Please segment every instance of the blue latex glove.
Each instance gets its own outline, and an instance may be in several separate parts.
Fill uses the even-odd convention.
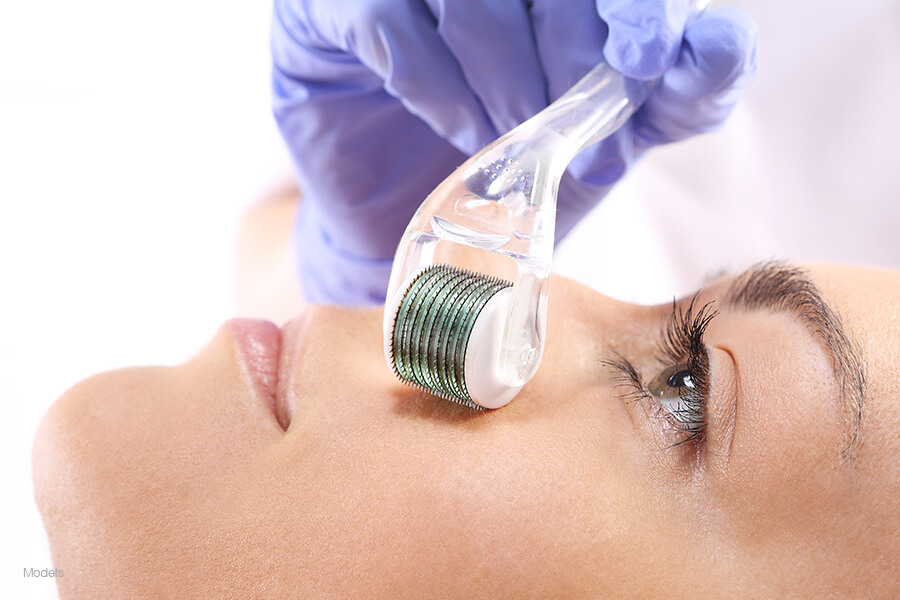
[[[348,304],[383,303],[395,248],[409,220],[426,195],[471,154],[548,105],[603,59],[627,76],[643,79],[663,78],[647,102],[618,133],[582,153],[572,162],[560,185],[556,233],[559,241],[595,205],[645,149],[717,128],[724,121],[755,71],[757,31],[745,14],[726,8],[706,11],[683,36],[689,0],[465,0],[276,0],[272,34],[274,109],[276,119],[293,157],[304,199],[295,230],[301,284],[309,301]]]

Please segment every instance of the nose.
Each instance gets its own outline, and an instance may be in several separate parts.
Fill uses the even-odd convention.
[[[623,302],[602,294],[566,278],[553,277],[549,298],[547,337],[543,359],[535,377],[523,390],[521,395],[532,398],[552,398],[557,402],[576,397],[584,390],[609,385],[608,369],[602,362],[611,358],[617,353],[628,355],[643,353],[652,345],[659,328],[660,307],[649,307]]]
[[[350,309],[321,305],[310,305],[285,330],[285,365],[281,373],[286,374],[284,401],[293,421],[306,415],[316,419],[351,412],[358,418],[363,413],[385,412],[451,420],[478,419],[478,413],[408,386],[397,379],[384,361],[380,309]],[[639,344],[646,344],[648,335],[658,329],[648,325],[653,309],[618,301],[560,276],[551,280],[546,344],[543,359],[536,375],[511,404],[497,412],[511,413],[529,409],[532,404],[578,397],[581,393],[608,381],[602,361],[610,357],[613,350],[623,353],[631,352]]]
[[[566,278],[558,277],[553,280],[551,288],[548,321],[552,334],[547,341],[554,340],[564,349],[583,355],[593,355],[613,349],[621,352],[641,345],[657,331],[651,324],[658,320],[662,307],[651,307],[621,301]]]

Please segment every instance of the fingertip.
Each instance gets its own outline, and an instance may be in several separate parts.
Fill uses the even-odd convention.
[[[531,21],[546,83],[546,100],[553,101],[561,96],[595,66],[604,61],[604,50],[608,29],[606,23],[601,19],[593,0],[572,0],[561,3],[554,0],[534,1],[531,10]]]
[[[687,16],[686,5],[659,0],[650,0],[639,3],[631,1],[620,0],[597,5],[598,12],[610,29],[604,49],[604,57],[613,68],[627,76],[635,79],[650,80],[658,78],[676,62],[681,44],[684,25]]]
[[[621,133],[617,133],[584,150],[571,161],[567,170],[582,184],[597,187],[610,186],[622,178],[630,166],[634,152],[633,139],[629,136]]]
[[[698,95],[705,95],[728,88],[741,87],[750,81],[755,74],[757,67],[758,43],[759,32],[757,26],[748,15],[737,9],[726,7],[705,14],[686,32],[684,45],[679,59],[683,66],[696,71],[694,89]]]
[[[755,24],[743,12],[723,8],[703,15],[688,31],[677,64],[666,73],[652,95],[635,116],[635,133],[647,146],[675,141],[719,128],[725,121],[739,99],[743,90],[755,75],[758,31]]]

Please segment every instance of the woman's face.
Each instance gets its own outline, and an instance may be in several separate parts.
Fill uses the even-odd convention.
[[[55,404],[42,424],[35,445],[36,488],[64,596],[152,597],[178,589],[179,597],[535,597],[768,597],[893,596],[897,593],[900,547],[900,272],[842,267],[813,267],[805,274],[781,265],[765,265],[737,279],[716,281],[696,297],[671,306],[645,307],[620,303],[559,277],[553,280],[545,355],[537,375],[505,409],[478,413],[419,393],[395,380],[381,353],[381,311],[310,307],[281,331],[261,322],[232,321],[192,360],[175,368],[135,368],[97,376],[77,385]]]

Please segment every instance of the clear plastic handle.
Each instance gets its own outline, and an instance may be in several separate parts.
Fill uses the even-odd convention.
[[[384,324],[386,357],[391,365],[393,351],[388,339],[394,328],[396,315],[412,282],[429,266],[441,263],[459,264],[459,252],[448,261],[441,257],[442,244],[450,243],[456,250],[461,246],[479,251],[479,256],[500,255],[515,262],[516,272],[511,294],[503,293],[503,307],[495,307],[493,314],[506,314],[499,344],[497,378],[514,393],[535,374],[543,353],[551,265],[554,241],[558,184],[570,161],[582,150],[617,131],[643,103],[657,82],[628,79],[605,63],[597,65],[559,99],[470,158],[428,196],[413,217],[399,245],[389,285]],[[693,0],[685,27],[690,26],[711,0]],[[510,279],[505,273],[489,272],[500,264],[487,259],[473,269],[479,273]],[[418,364],[432,364],[424,357]]]

